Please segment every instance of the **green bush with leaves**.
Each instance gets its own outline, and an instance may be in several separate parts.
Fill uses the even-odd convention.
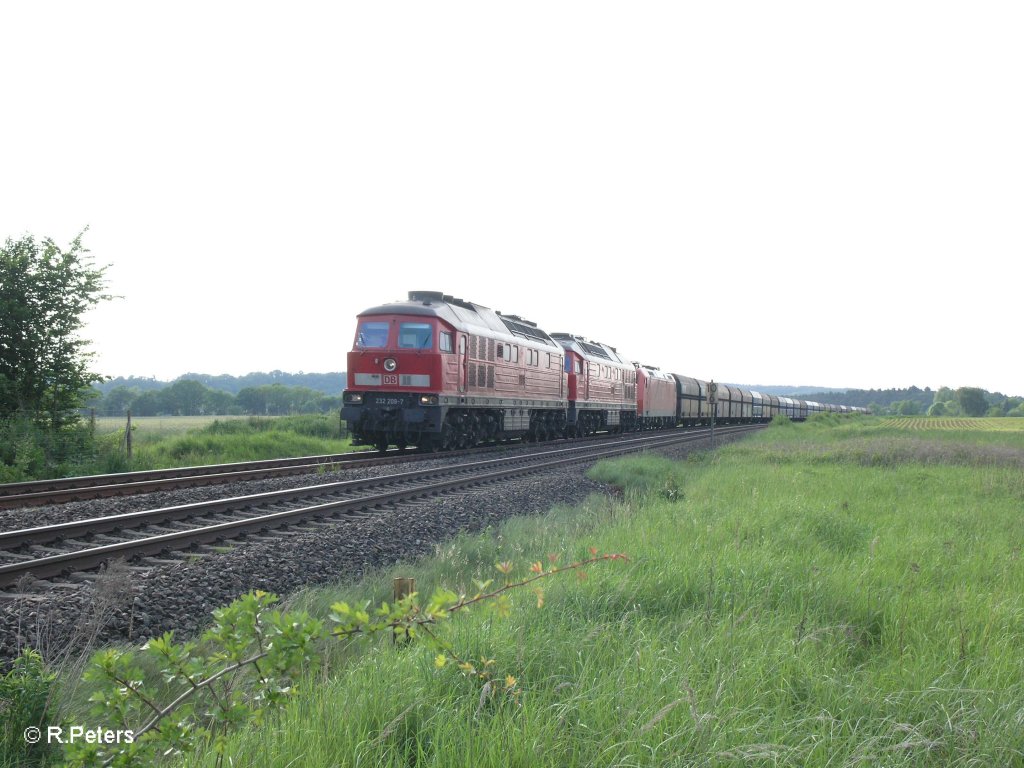
[[[50,701],[56,674],[47,669],[40,654],[35,650],[26,648],[13,662],[8,672],[0,676],[0,766],[12,766],[41,761],[48,749],[44,739],[35,744],[26,738],[26,729],[38,728],[45,730],[47,707]]]
[[[222,764],[229,732],[245,724],[261,722],[265,715],[295,695],[301,683],[317,665],[323,643],[332,640],[354,641],[388,632],[397,640],[426,642],[433,649],[437,670],[453,664],[465,676],[480,682],[491,696],[498,688],[514,700],[520,694],[516,675],[498,672],[489,658],[472,661],[462,657],[444,635],[444,625],[455,615],[481,606],[497,617],[507,617],[512,611],[507,592],[529,586],[535,591],[538,606],[543,605],[543,592],[537,581],[599,562],[625,559],[624,554],[599,554],[593,548],[589,559],[558,568],[553,555],[546,570],[539,561],[530,565],[530,575],[515,582],[507,579],[513,568],[511,561],[494,566],[507,580],[495,589],[492,580],[475,583],[478,591],[470,596],[439,588],[424,602],[416,592],[391,604],[352,606],[341,601],[332,605],[327,624],[302,611],[285,613],[272,609],[278,597],[264,592],[253,592],[214,612],[214,625],[197,641],[176,642],[172,632],[148,641],[139,651],[108,649],[95,654],[83,678],[93,689],[91,715],[119,737],[111,743],[80,741],[65,744],[65,758],[70,766],[118,765],[127,766],[149,764],[158,757],[189,752],[201,745],[211,745]]]

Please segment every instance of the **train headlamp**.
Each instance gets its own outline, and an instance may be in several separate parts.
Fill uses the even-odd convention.
[[[363,400],[363,396],[362,393],[350,393],[346,392],[344,396],[344,402],[351,404],[361,404]]]
[[[392,358],[388,358],[384,360],[384,369],[389,372],[393,372],[397,367],[397,362]]]
[[[421,395],[419,399],[420,405],[438,405],[438,395]]]

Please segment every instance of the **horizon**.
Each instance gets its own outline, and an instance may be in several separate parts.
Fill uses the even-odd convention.
[[[795,393],[826,393],[833,392],[838,394],[854,391],[868,392],[873,391],[909,391],[912,387],[924,392],[935,392],[943,388],[955,391],[962,388],[979,388],[990,394],[1008,397],[1024,397],[1020,395],[968,385],[952,386],[944,385],[937,387],[911,385],[904,387],[874,387],[870,388],[854,387],[820,387],[812,385],[768,384],[747,384],[729,381],[721,381],[726,385],[756,391],[779,389],[786,389]],[[185,379],[190,376],[243,378],[248,376],[278,373],[294,376],[312,375],[317,376],[345,375],[347,371],[288,371],[277,368],[265,371],[251,371],[239,375],[227,373],[214,374],[195,371],[190,371],[168,379],[135,375],[105,377],[104,384],[119,379],[129,380],[134,379],[169,384]],[[689,375],[676,371],[681,375]],[[339,392],[344,390],[344,384]]]

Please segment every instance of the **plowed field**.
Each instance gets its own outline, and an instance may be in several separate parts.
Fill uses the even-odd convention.
[[[914,417],[895,417],[883,420],[879,426],[911,430],[942,430],[965,431],[999,431],[1024,430],[1024,419],[1016,418],[972,418]]]

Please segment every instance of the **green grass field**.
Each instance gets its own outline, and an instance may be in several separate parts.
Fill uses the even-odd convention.
[[[826,416],[801,424],[779,423],[741,442],[678,462],[651,455],[600,463],[591,474],[621,491],[533,518],[513,518],[496,530],[438,545],[433,557],[388,568],[354,584],[308,590],[288,598],[287,607],[325,616],[338,599],[357,606],[391,600],[391,577],[412,576],[424,596],[441,586],[472,595],[477,580],[501,579],[496,563],[516,563],[508,579],[524,579],[534,561],[571,563],[598,551],[627,553],[629,560],[589,565],[582,579],[571,574],[544,580],[543,606],[530,588],[511,593],[511,614],[503,619],[477,610],[436,629],[457,654],[492,671],[490,687],[450,665],[436,666],[436,650],[419,641],[404,646],[383,635],[352,643],[330,640],[286,707],[226,737],[222,764],[214,750],[167,758],[175,766],[822,766],[1024,766],[1024,433],[993,431],[907,431],[875,419]],[[71,706],[63,721],[93,723],[99,716]]]
[[[474,579],[495,577],[494,563],[508,559],[522,564],[559,552],[563,562],[587,557],[588,548],[628,553],[631,559],[591,568],[582,582],[572,577],[548,583],[542,609],[531,592],[515,595],[512,617],[500,621],[473,613],[454,622],[447,637],[465,658],[493,657],[500,679],[512,674],[522,696],[491,695],[450,667],[436,669],[430,649],[374,640],[355,650],[329,649],[327,664],[288,708],[229,740],[225,765],[270,766],[660,766],[664,765],[911,766],[1021,765],[1024,760],[1024,515],[1024,446],[1011,434],[933,441],[867,420],[832,419],[772,427],[754,438],[680,463],[649,456],[602,463],[592,475],[625,489],[620,500],[597,499],[535,519],[515,519],[497,531],[438,547],[436,558],[391,569],[355,586],[306,592],[291,602],[319,613],[339,597],[355,603],[389,598],[391,575],[415,576],[423,593],[441,585],[472,592]],[[215,765],[213,753],[185,760],[186,765]]]

